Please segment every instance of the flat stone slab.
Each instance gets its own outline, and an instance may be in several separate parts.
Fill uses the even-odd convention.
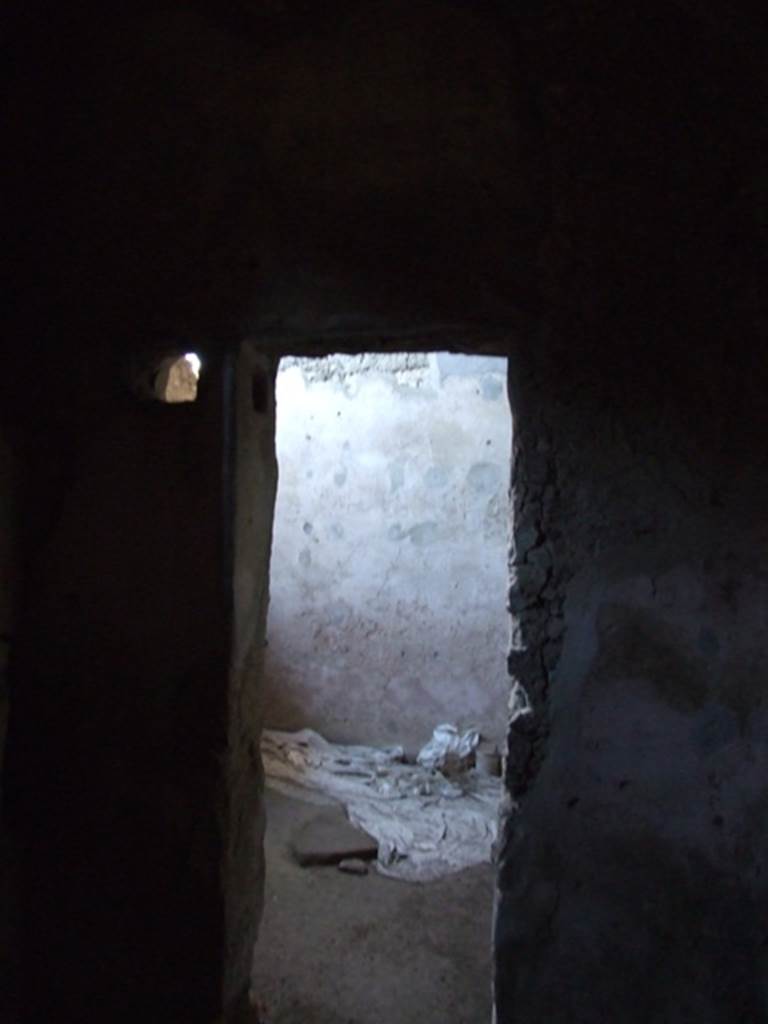
[[[316,816],[302,825],[292,836],[290,842],[291,851],[298,864],[304,867],[318,865],[333,865],[345,860],[353,859],[365,861],[374,859],[378,853],[378,842],[367,833],[353,826],[339,807],[328,807],[319,812]]]

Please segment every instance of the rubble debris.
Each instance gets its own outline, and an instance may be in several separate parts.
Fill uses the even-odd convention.
[[[405,762],[402,747],[380,748],[332,744],[310,729],[293,733],[265,730],[262,740],[262,753],[267,785],[295,796],[305,793],[314,803],[318,792],[344,805],[350,823],[371,835],[377,846],[376,871],[389,877],[416,882],[433,880],[474,865],[491,862],[498,829],[498,811],[503,790],[500,778],[471,768],[446,775],[438,769]],[[348,849],[344,855],[349,858],[355,854]]]

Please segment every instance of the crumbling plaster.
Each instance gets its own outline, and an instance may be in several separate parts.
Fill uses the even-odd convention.
[[[766,851],[758,823],[764,812],[768,710],[763,691],[763,653],[768,633],[764,571],[749,553],[765,550],[766,530],[758,511],[766,492],[765,459],[748,446],[727,405],[713,397],[729,382],[719,354],[696,393],[677,394],[662,385],[647,391],[647,368],[602,385],[597,403],[588,370],[574,366],[563,351],[558,358],[512,363],[509,383],[518,421],[513,479],[516,533],[510,601],[519,618],[519,634],[510,656],[511,673],[526,689],[532,710],[512,724],[507,777],[511,799],[500,863],[495,939],[498,1020],[585,1021],[765,1020],[768,1007],[763,977],[763,922],[768,903],[764,874]],[[764,415],[758,395],[749,387],[742,396],[756,428]],[[548,402],[535,402],[545,388]]]

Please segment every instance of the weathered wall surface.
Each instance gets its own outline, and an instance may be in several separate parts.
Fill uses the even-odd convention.
[[[250,989],[252,958],[262,910],[264,878],[263,835],[265,824],[262,799],[263,777],[260,755],[260,737],[264,716],[264,688],[262,684],[262,664],[266,633],[270,553],[276,486],[274,380],[277,360],[257,354],[246,344],[233,361],[234,393],[232,491],[234,518],[232,541],[233,637],[226,775],[228,810],[227,845],[224,876],[227,932],[223,999],[226,1007]]]
[[[517,350],[509,365],[517,443],[514,471],[516,546],[511,604],[522,620],[509,667],[527,688],[534,712],[519,719],[511,733],[508,783],[520,812],[511,816],[501,857],[496,934],[499,1022],[689,1021],[768,1021],[765,981],[766,833],[759,824],[765,800],[765,531],[761,518],[768,474],[762,438],[766,430],[765,299],[765,191],[747,154],[751,130],[764,137],[750,100],[764,94],[764,82],[753,74],[766,35],[742,36],[739,19],[722,19],[720,34],[676,5],[656,20],[627,4],[556,21],[542,10],[520,19],[550,155],[555,201],[541,284],[554,303],[537,345]]]
[[[682,393],[639,366],[594,390],[588,371],[562,357],[511,368],[511,390],[519,419],[515,471],[517,541],[511,602],[521,621],[510,669],[531,697],[532,714],[519,718],[510,735],[508,782],[520,808],[510,816],[500,869],[496,936],[499,1021],[563,1021],[763,1021],[768,1019],[764,922],[768,904],[765,829],[768,715],[764,659],[768,630],[765,554],[768,532],[761,511],[768,492],[768,466],[754,439],[765,431],[765,403],[759,386],[741,381],[739,416],[733,419],[733,377],[722,349],[716,356],[702,347],[696,391]]]
[[[398,356],[337,357],[283,362],[278,378],[278,452],[280,480],[276,512],[267,651],[265,660],[269,725],[281,728],[313,727],[334,741],[423,744],[440,721],[479,726],[484,734],[500,742],[506,733],[508,618],[506,609],[511,418],[506,396],[506,366],[503,359],[416,353]]]

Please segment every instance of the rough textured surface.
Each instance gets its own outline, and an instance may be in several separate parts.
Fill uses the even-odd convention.
[[[499,742],[506,734],[508,619],[506,610],[511,418],[506,398],[506,367],[502,359],[416,353],[412,354],[305,360],[282,367],[277,379],[279,487],[276,509],[267,651],[265,659],[269,727],[288,730],[311,727],[335,742],[402,743],[415,754],[442,721],[477,727]]]
[[[384,879],[373,870],[366,876],[346,875],[334,867],[302,869],[291,858],[288,846],[293,830],[317,813],[317,806],[266,790],[268,826],[266,837],[267,880],[264,916],[254,959],[253,982],[255,998],[265,1005],[269,1024],[378,1024],[389,1020],[404,1024],[444,1024],[448,1020],[469,1024],[487,1024],[490,1020],[490,936],[493,883],[491,866],[474,868],[436,883],[415,885]]]
[[[714,400],[728,373],[709,377],[708,394],[648,393],[640,373],[605,384],[599,404],[586,405],[586,370],[562,376],[562,362],[541,361],[524,371],[519,364],[511,372],[512,394],[520,396],[515,474],[517,533],[511,600],[521,623],[510,668],[528,690],[534,713],[519,719],[511,734],[508,783],[521,808],[509,818],[500,871],[496,929],[499,1020],[570,1021],[763,1021],[768,1011],[763,973],[766,852],[759,823],[765,804],[767,709],[764,695],[765,575],[749,554],[765,550],[768,532],[758,512],[766,493],[765,459],[737,446],[728,408]],[[745,389],[743,413],[763,415],[762,399]],[[535,408],[536,387],[547,390],[548,402]]]

